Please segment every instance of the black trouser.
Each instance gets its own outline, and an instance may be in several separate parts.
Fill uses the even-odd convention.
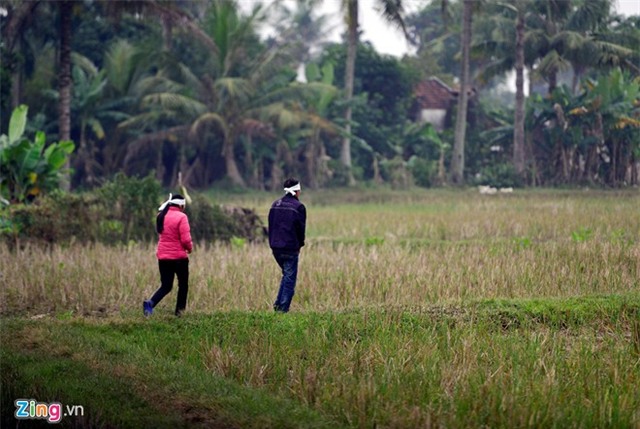
[[[182,312],[186,307],[188,291],[189,267],[189,260],[187,258],[175,260],[158,260],[161,282],[161,286],[154,294],[151,299],[154,307],[171,291],[173,286],[174,276],[177,275],[178,281],[178,291],[176,309],[176,314]]]

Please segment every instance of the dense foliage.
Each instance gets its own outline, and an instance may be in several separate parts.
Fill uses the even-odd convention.
[[[119,173],[115,178],[90,192],[72,193],[58,191],[37,199],[31,204],[14,204],[0,210],[0,239],[12,246],[23,246],[27,244],[61,244],[84,243],[127,244],[133,241],[153,242],[157,236],[154,228],[156,209],[163,197],[160,184],[151,176],[140,179],[127,177]],[[226,209],[218,205],[213,205],[203,196],[194,196],[186,211],[193,231],[192,238],[198,243],[211,244],[215,241],[228,242],[233,239],[256,241],[264,238],[264,230],[261,219],[250,209]]]
[[[300,2],[290,10],[255,4],[254,9],[240,8],[235,0],[107,2],[16,0],[2,4],[1,126],[4,131],[14,107],[28,104],[32,118],[24,133],[37,146],[40,139],[30,135],[39,129],[59,143],[59,150],[69,151],[68,138],[76,145],[70,156],[71,189],[96,188],[119,172],[140,177],[153,173],[162,186],[175,187],[180,172],[185,185],[203,189],[219,182],[258,189],[278,189],[284,177],[294,175],[313,188],[351,184],[353,179],[400,185],[436,186],[450,182],[455,103],[451,104],[445,129],[434,133],[417,121],[415,89],[418,82],[436,75],[459,94],[462,2],[453,2],[443,11],[435,0],[405,18],[403,24],[417,53],[400,58],[379,55],[367,42],[357,45],[352,99],[344,94],[348,50],[344,44],[322,45],[320,36],[327,17],[314,13],[315,2]],[[510,5],[487,0],[472,10],[471,96],[466,117],[464,177],[467,183],[494,185],[637,185],[639,180],[640,96],[636,90],[639,74],[640,18],[614,15],[611,0],[533,1],[521,0]],[[498,90],[519,59],[514,38],[517,27],[522,37],[521,66],[527,70],[529,86],[523,140],[516,140],[512,93]],[[1,194],[6,200],[24,199],[26,190],[10,191],[4,187]],[[341,160],[344,139],[349,139],[352,165],[346,166]],[[266,23],[278,19],[276,33],[262,39]],[[301,62],[319,72],[298,78]],[[513,166],[516,149],[524,153],[524,163]],[[345,108],[351,108],[351,122],[345,123]]]
[[[62,176],[65,172],[65,165],[68,161],[68,156],[73,152],[74,146],[73,142],[67,141],[46,144],[45,134],[41,131],[37,132],[33,140],[27,139],[24,135],[27,119],[27,106],[22,105],[15,109],[11,117],[8,134],[0,135],[0,195],[3,199],[2,204],[7,204],[11,202],[25,202],[36,197],[41,193],[57,189]]]

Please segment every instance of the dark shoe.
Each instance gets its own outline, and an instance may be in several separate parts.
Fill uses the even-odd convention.
[[[181,318],[184,310],[176,310],[175,312],[175,316],[179,318],[180,316]]]
[[[153,305],[151,301],[148,300],[143,302],[143,315],[147,317],[152,315],[153,313]]]

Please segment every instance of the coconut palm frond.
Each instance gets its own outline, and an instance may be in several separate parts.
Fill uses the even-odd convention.
[[[220,93],[229,97],[245,101],[255,92],[253,86],[247,79],[241,78],[234,78],[228,77],[226,78],[221,78],[216,80],[215,84],[216,90]]]
[[[593,42],[600,52],[612,55],[616,55],[622,58],[626,57],[630,57],[637,53],[635,50],[618,44],[604,41],[597,41]]]
[[[318,115],[308,115],[308,119],[313,128],[317,128],[332,136],[339,135],[339,127],[334,123],[325,118]]]
[[[554,70],[567,70],[570,68],[570,64],[556,51],[552,50],[543,58],[538,65],[537,72],[543,75],[547,74]]]
[[[143,97],[141,104],[143,108],[152,109],[165,109],[174,112],[181,112],[187,117],[196,117],[207,111],[207,107],[202,103],[189,97],[180,94],[170,93],[155,93]]]
[[[196,94],[200,94],[204,89],[201,81],[192,71],[189,67],[182,63],[178,63],[178,72],[181,78],[181,82],[184,82],[185,86],[194,90]]]
[[[273,127],[268,123],[258,120],[249,118],[243,121],[241,127],[241,131],[245,134],[253,136],[259,136],[267,138],[273,138],[275,135],[273,131]]]
[[[94,118],[87,120],[88,124],[95,135],[98,139],[104,139],[105,135],[106,135],[103,127],[100,121]]]
[[[198,135],[209,125],[216,125],[222,132],[226,137],[229,133],[229,125],[224,117],[216,113],[208,112],[198,117],[193,123],[190,128],[190,135]]]
[[[409,36],[405,25],[403,16],[404,12],[402,0],[378,0],[379,9],[384,20],[388,22],[393,24],[403,31],[406,38],[409,39]]]
[[[604,22],[610,11],[611,3],[609,0],[585,0],[575,11],[571,16],[567,24],[567,28],[574,30],[586,30],[597,27],[600,24]]]
[[[143,130],[153,126],[166,116],[166,112],[160,111],[153,111],[149,112],[145,112],[129,118],[119,123],[118,128],[127,129],[136,129]]]
[[[587,43],[587,39],[579,33],[571,31],[564,31],[559,33],[551,39],[551,48],[563,53],[578,49],[583,46]]]
[[[525,47],[525,51],[529,50],[536,53],[541,53],[545,52],[549,49],[549,45],[550,41],[545,31],[541,30],[533,30],[527,32],[524,39]]]
[[[136,84],[133,92],[141,96],[152,93],[178,93],[183,91],[183,85],[173,81],[164,76],[160,73],[140,79]]]
[[[105,70],[111,86],[115,88],[121,94],[127,93],[135,73],[136,65],[136,60],[138,52],[136,48],[126,40],[118,40],[110,46],[106,54],[105,61]]]
[[[301,114],[300,109],[293,108],[282,102],[277,102],[252,110],[251,114],[258,115],[266,120],[274,122],[278,128],[287,129],[299,127],[304,121]]]
[[[507,147],[513,140],[514,128],[512,124],[507,126],[497,127],[480,134],[486,141],[487,146],[498,146]]]
[[[294,99],[299,99],[310,93],[310,89],[304,84],[295,83],[284,87],[278,88],[265,94],[258,98],[252,101],[251,106],[256,107],[262,106],[279,101]]]
[[[82,55],[75,52],[72,52],[71,56],[73,65],[78,67],[84,71],[88,76],[95,76],[99,73],[98,69],[90,59]]]
[[[476,76],[479,81],[484,83],[490,81],[494,77],[503,75],[512,70],[514,65],[512,58],[503,57],[489,63],[485,65],[482,69]]]
[[[187,130],[187,126],[178,126],[150,133],[145,134],[133,141],[129,143],[123,164],[127,166],[131,160],[133,158],[145,148],[151,146],[160,144],[165,141],[175,141],[184,140],[186,136]]]

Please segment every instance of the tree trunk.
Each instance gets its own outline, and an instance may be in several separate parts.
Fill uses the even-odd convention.
[[[24,1],[19,4],[9,18],[8,22],[2,27],[2,39],[4,44],[4,48],[11,53],[14,49],[15,45],[23,33],[23,27],[28,19],[32,17],[35,12],[36,7],[40,4],[41,0],[32,0],[28,1]]]
[[[11,84],[11,112],[21,104],[22,97],[23,79],[24,74],[23,69],[24,69],[22,60],[18,60],[12,73]],[[19,52],[21,49],[21,43],[19,39],[15,42],[16,50]]]
[[[242,187],[246,187],[246,184],[239,171],[235,158],[233,141],[233,137],[230,135],[225,137],[223,148],[223,155],[225,160],[225,164],[227,176],[231,181],[235,185]]]
[[[93,172],[93,150],[89,146],[86,136],[86,122],[83,118],[81,122],[80,137],[80,141],[78,151],[78,160],[77,165],[80,167],[81,175],[80,181],[89,185],[93,185],[95,181],[95,176]]]
[[[245,170],[249,176],[249,186],[255,189],[260,189],[260,180],[258,174],[258,163],[254,159],[254,150],[253,146],[252,135],[248,134],[246,137],[245,152]]]
[[[444,185],[446,181],[445,160],[445,155],[446,151],[444,145],[440,145],[439,149],[438,170],[437,177],[438,185]]]
[[[172,41],[172,37],[173,25],[169,16],[163,15],[161,18],[162,29],[163,47],[163,52],[171,52],[173,44]]]
[[[318,174],[318,166],[320,161],[319,156],[318,144],[317,143],[320,137],[320,132],[317,127],[313,129],[312,135],[305,148],[305,153],[304,153],[306,173],[308,183],[307,186],[311,189],[316,189],[319,187]]]
[[[554,67],[550,72],[549,74],[548,81],[548,94],[552,94],[557,87],[557,71]]]
[[[280,165],[284,157],[282,147],[282,142],[277,144],[276,153],[274,161],[272,165],[271,174],[271,190],[276,191],[281,188],[284,180],[284,174],[283,170]]]
[[[470,68],[470,56],[469,54],[471,41],[472,23],[472,12],[473,0],[464,0],[463,7],[463,28],[461,41],[462,47],[462,61],[460,87],[455,128],[453,153],[452,164],[452,182],[457,185],[462,185],[464,182],[464,174],[465,160],[464,156],[465,146],[465,139],[468,103],[468,92]]]
[[[60,47],[59,70],[59,77],[58,81],[59,87],[59,103],[58,107],[59,113],[59,141],[70,140],[71,118],[71,95],[72,89],[71,60],[72,20],[72,14],[73,2],[66,0],[59,3],[60,21]],[[67,174],[67,177],[63,179],[62,188],[66,190],[70,190],[70,178]],[[69,161],[67,161],[67,168],[69,165]]]
[[[384,182],[380,171],[378,158],[379,158],[378,154],[374,154],[373,159],[372,167],[373,169],[373,179],[376,184],[381,184]]]
[[[515,169],[520,178],[525,179],[525,120],[524,103],[525,99],[524,94],[524,35],[525,31],[524,14],[524,5],[518,3],[518,14],[516,28],[516,50],[515,54],[516,84],[514,127],[513,160]]]
[[[348,179],[348,185],[351,186],[355,185],[355,180],[353,177],[352,169],[350,137],[351,131],[352,109],[351,104],[353,96],[354,85],[355,65],[358,41],[358,0],[347,0],[347,19],[348,25],[347,54],[345,72],[345,97],[347,105],[345,116],[345,125],[346,135],[343,140],[340,153],[340,161],[347,171]]]

